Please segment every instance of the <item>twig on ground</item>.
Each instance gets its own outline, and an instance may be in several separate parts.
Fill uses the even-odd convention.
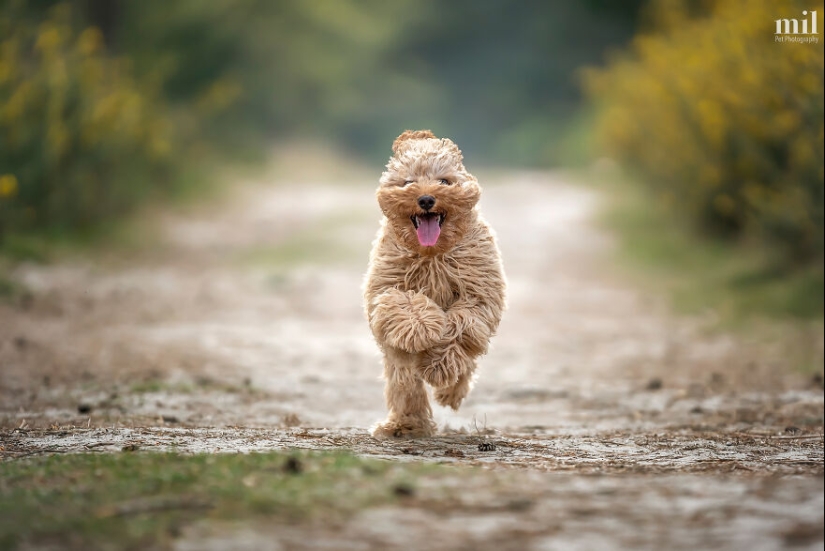
[[[97,442],[95,443],[85,444],[84,447],[88,449],[90,449],[105,446],[116,446],[117,444],[113,442]]]

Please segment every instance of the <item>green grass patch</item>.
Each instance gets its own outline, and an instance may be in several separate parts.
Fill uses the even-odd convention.
[[[821,265],[795,266],[780,263],[763,248],[699,235],[680,220],[664,213],[639,187],[618,183],[609,191],[610,203],[604,214],[604,224],[619,236],[619,263],[641,279],[645,284],[668,293],[676,310],[682,313],[701,313],[712,309],[724,324],[738,325],[756,319],[781,320],[821,320],[823,316],[823,270]]]
[[[129,388],[129,392],[137,394],[156,393],[162,392],[180,394],[191,394],[198,391],[206,391],[230,393],[257,393],[261,391],[252,386],[251,381],[246,381],[241,385],[216,380],[206,377],[198,377],[190,382],[173,382],[158,378],[150,378],[133,383]]]
[[[257,453],[246,455],[193,455],[143,453],[56,455],[54,456],[0,463],[0,549],[56,544],[63,548],[155,548],[167,546],[184,525],[200,520],[253,520],[264,517],[269,522],[297,522],[319,518],[327,522],[342,520],[362,508],[397,501],[398,485],[413,486],[418,476],[447,469],[427,464],[398,465],[337,453]]]
[[[13,267],[13,262],[7,260],[0,257],[0,302],[14,303],[26,298],[28,293],[28,289],[22,282],[17,280],[13,275],[12,271]]]
[[[14,233],[6,235],[0,245],[0,257],[13,262],[31,262],[39,264],[46,264],[85,253],[98,253],[108,250],[116,250],[122,252],[135,252],[150,248],[158,243],[158,234],[154,229],[147,226],[138,214],[118,221],[101,222],[93,227],[68,231],[56,229],[42,229],[24,233]]]
[[[0,260],[15,262],[25,261],[46,264],[86,254],[96,257],[111,252],[134,254],[153,250],[160,246],[161,238],[157,222],[157,213],[162,209],[166,211],[213,203],[225,196],[232,182],[252,178],[265,168],[263,161],[260,157],[237,158],[216,154],[214,161],[198,163],[192,160],[182,161],[183,166],[179,167],[172,178],[161,189],[148,193],[128,211],[108,216],[82,227],[62,227],[48,226],[32,228],[25,231],[9,231],[0,235]]]
[[[19,291],[19,286],[15,282],[0,275],[0,299],[14,297]]]
[[[152,379],[133,383],[130,387],[130,392],[139,394],[150,393],[157,393],[163,391],[185,393],[191,393],[192,388],[188,386],[184,387],[180,385],[172,385],[161,380],[157,379]]]
[[[304,265],[331,264],[345,261],[349,256],[346,252],[322,237],[315,236],[312,231],[296,235],[284,242],[276,245],[264,247],[257,247],[244,251],[241,255],[241,263],[255,266],[278,267],[292,267]]]
[[[254,247],[244,250],[237,256],[240,264],[277,269],[308,265],[338,265],[356,263],[364,264],[368,251],[368,241],[358,241],[354,247],[345,236],[353,228],[358,229],[363,223],[364,218],[375,214],[370,211],[331,215],[290,235],[275,245]]]

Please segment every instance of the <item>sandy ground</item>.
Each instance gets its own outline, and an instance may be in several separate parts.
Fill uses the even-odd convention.
[[[569,184],[562,175],[545,173],[477,173],[485,189],[481,209],[497,231],[509,282],[509,307],[472,395],[458,413],[435,407],[443,435],[419,442],[377,442],[367,432],[384,414],[379,358],[362,313],[360,284],[379,213],[372,194],[381,167],[371,172],[335,163],[310,163],[288,152],[264,178],[239,184],[220,202],[153,215],[147,226],[161,228],[144,249],[128,254],[113,252],[45,265],[21,264],[12,274],[27,292],[0,305],[0,453],[4,458],[77,451],[115,452],[130,444],[143,449],[229,452],[294,448],[343,449],[396,461],[433,461],[484,466],[489,476],[473,478],[452,500],[418,497],[409,506],[366,511],[348,525],[307,528],[259,526],[196,526],[181,537],[180,548],[279,548],[424,549],[426,540],[448,549],[608,549],[612,548],[731,549],[821,548],[823,539],[823,398],[821,384],[797,372],[781,351],[788,347],[765,334],[749,337],[707,330],[707,320],[673,316],[659,298],[615,275],[610,266],[612,242],[593,222],[601,200],[593,190]],[[799,341],[822,361],[822,335],[810,335]]]

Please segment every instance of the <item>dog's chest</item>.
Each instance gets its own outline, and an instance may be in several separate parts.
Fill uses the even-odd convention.
[[[436,258],[422,258],[411,264],[406,272],[404,284],[406,290],[422,292],[443,308],[448,308],[460,295],[461,284],[455,269],[451,264],[442,257]]]

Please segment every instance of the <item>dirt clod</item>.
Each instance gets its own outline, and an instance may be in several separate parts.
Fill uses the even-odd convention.
[[[791,547],[798,547],[807,546],[817,542],[821,542],[823,537],[823,528],[821,524],[797,523],[797,524],[782,532],[781,536],[786,546]]]
[[[401,497],[413,497],[415,494],[415,489],[411,485],[404,483],[400,483],[393,486],[393,491],[394,495]]]
[[[526,511],[532,508],[535,504],[533,500],[526,498],[518,498],[511,500],[505,505],[508,510],[519,512]]]
[[[296,457],[291,457],[286,460],[283,466],[283,471],[289,474],[297,475],[302,473],[304,469],[302,462]]]
[[[658,378],[651,378],[648,382],[645,389],[652,391],[659,390],[663,388],[663,383],[662,379]]]

